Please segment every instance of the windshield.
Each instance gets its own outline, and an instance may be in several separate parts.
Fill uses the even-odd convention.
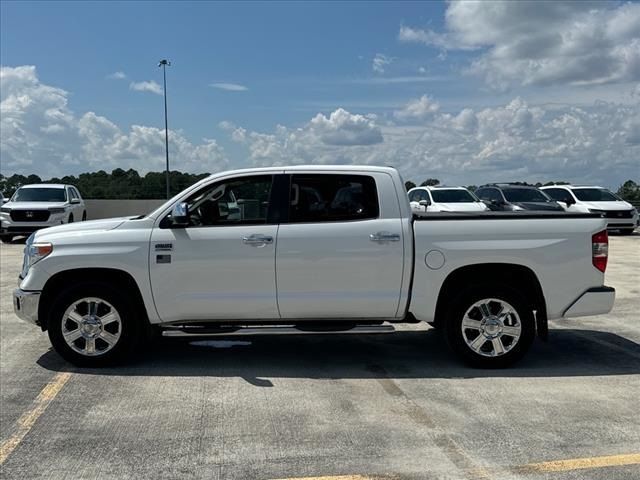
[[[46,188],[21,188],[17,190],[12,199],[13,202],[66,202],[66,192],[64,188]]]
[[[575,196],[581,201],[617,201],[621,200],[611,192],[607,190],[598,188],[586,188],[582,189],[574,189],[572,190]]]
[[[441,203],[468,203],[477,201],[468,191],[464,190],[453,189],[449,190],[439,190],[431,190],[431,194],[433,198],[434,202]]]
[[[533,188],[506,188],[502,190],[507,201],[514,203],[523,202],[550,202],[552,201],[550,197],[538,190]]]

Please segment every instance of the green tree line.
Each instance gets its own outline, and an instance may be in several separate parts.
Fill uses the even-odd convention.
[[[48,183],[59,183],[75,185],[85,199],[161,199],[166,197],[166,189],[165,172],[150,172],[141,177],[135,169],[124,170],[119,168],[109,173],[103,170],[90,173],[82,173],[76,177],[72,175],[47,179],[42,179],[37,175],[31,175],[27,176],[16,174],[6,177],[0,174],[0,191],[7,197],[13,194],[16,189],[25,184]],[[171,197],[203,178],[209,175],[208,173],[198,174],[185,173],[177,171],[170,171],[170,191]]]

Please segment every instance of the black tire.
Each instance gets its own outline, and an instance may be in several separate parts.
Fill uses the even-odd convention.
[[[0,241],[3,243],[11,243],[13,239],[13,236],[9,235],[4,235],[0,236]]]
[[[622,229],[621,231],[620,229],[620,234],[623,235],[632,235],[635,229]]]
[[[87,215],[86,211],[84,211],[82,217],[82,221],[86,221],[87,217]]]
[[[73,223],[74,219],[73,214],[70,214],[70,215],[68,219],[68,223]]]
[[[535,337],[535,321],[532,309],[519,291],[505,285],[498,284],[494,285],[471,287],[461,292],[450,304],[445,317],[445,330],[447,341],[451,349],[467,363],[471,366],[483,368],[502,368],[510,366],[522,358],[530,348]],[[488,350],[482,354],[475,351],[467,343],[465,336],[469,337],[476,332],[472,329],[466,329],[463,334],[462,322],[469,309],[476,303],[484,299],[494,299],[505,302],[512,307],[520,321],[520,334],[517,338],[506,335],[498,340],[507,353],[494,356],[488,356],[496,353],[492,340],[488,339],[477,348]],[[469,311],[470,316],[480,314],[480,307],[475,310]],[[491,308],[499,308],[498,302],[489,302]],[[469,341],[484,335],[478,331],[478,335]],[[514,316],[510,314],[509,319],[510,324]]]
[[[56,352],[69,362],[79,367],[103,367],[123,362],[132,355],[143,336],[143,320],[133,299],[128,293],[107,283],[97,282],[72,285],[58,295],[50,308],[47,323],[49,338]],[[63,321],[68,322],[64,317],[67,309],[77,301],[88,297],[94,297],[107,302],[115,308],[120,317],[119,338],[112,347],[101,354],[93,356],[86,355],[76,351],[68,344],[63,335]],[[77,339],[75,346],[82,345],[83,339]],[[96,345],[98,342],[106,344],[103,340],[96,340]]]

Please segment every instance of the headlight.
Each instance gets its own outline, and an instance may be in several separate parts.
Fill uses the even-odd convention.
[[[636,215],[638,213],[636,208],[632,208],[631,211],[630,210],[632,216]]]
[[[47,242],[41,242],[33,243],[33,234],[27,241],[24,251],[24,258],[21,276],[23,279],[27,274],[30,268],[30,267],[50,254],[53,250],[52,244]]]
[[[54,208],[49,208],[49,212],[52,214],[56,214],[65,213],[66,209],[62,207],[58,207]]]
[[[1,207],[0,210],[0,212],[5,213],[10,213],[11,211],[11,209],[7,207]]]

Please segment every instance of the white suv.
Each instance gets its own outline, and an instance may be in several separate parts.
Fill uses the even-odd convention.
[[[540,188],[564,207],[566,211],[577,213],[599,213],[607,219],[607,229],[612,230],[618,230],[624,234],[631,234],[638,225],[638,212],[633,206],[605,188],[593,186],[552,185]]]
[[[84,202],[76,188],[72,185],[52,184],[35,184],[21,186],[13,195],[7,203],[3,204],[0,210],[0,241],[9,243],[15,236],[29,235],[39,229],[86,219],[87,214]]]
[[[429,186],[421,186],[409,190],[408,195],[411,207],[414,213],[432,212],[475,212],[488,211],[489,209],[483,202],[467,189],[463,187]]]

